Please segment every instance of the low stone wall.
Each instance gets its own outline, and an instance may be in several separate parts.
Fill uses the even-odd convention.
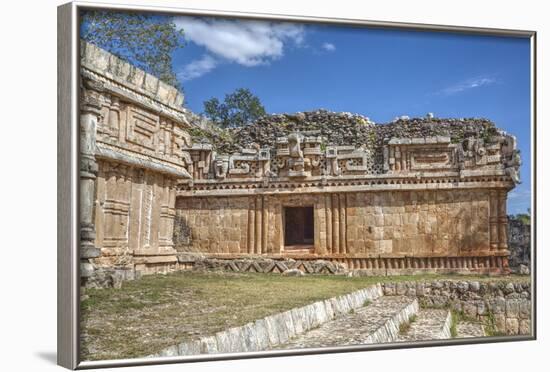
[[[284,344],[295,337],[360,308],[365,306],[366,301],[373,301],[383,296],[405,296],[412,297],[411,302],[380,327],[365,340],[364,344],[391,342],[398,338],[400,325],[409,321],[411,317],[419,311],[419,307],[449,308],[461,312],[468,318],[474,318],[487,324],[492,323],[496,335],[530,335],[531,317],[531,285],[527,283],[440,280],[429,282],[407,282],[379,283],[355,292],[321,301],[273,315],[208,336],[169,347],[148,357],[185,356],[204,354],[248,352],[268,350]],[[449,311],[439,336],[433,339],[444,339],[451,338],[450,328],[452,321]]]
[[[527,283],[517,283],[502,281],[489,282],[467,281],[448,281],[383,283],[382,287],[385,295],[405,295],[418,298],[420,305],[426,307],[449,307],[456,311],[462,312],[465,316],[477,319],[486,323],[492,323],[497,334],[516,335],[527,335],[531,333],[531,285]]]
[[[140,279],[142,274],[141,271],[137,271],[133,269],[123,268],[107,268],[99,267],[101,268],[96,268],[87,275],[81,277],[81,285],[85,288],[93,288],[97,289],[102,288],[121,288],[123,281],[134,280]]]
[[[366,301],[372,301],[382,296],[382,288],[380,283],[346,295],[332,298],[270,316],[248,323],[243,326],[220,332],[212,336],[203,337],[198,340],[189,341],[165,349],[158,354],[153,355],[149,357],[170,356],[183,356],[203,354],[247,352],[260,351],[285,343],[295,336],[317,327],[339,316],[364,306]],[[383,339],[384,335],[380,333],[379,338]],[[408,309],[409,313],[415,309]]]

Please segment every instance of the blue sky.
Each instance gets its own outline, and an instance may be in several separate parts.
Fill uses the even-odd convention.
[[[525,212],[530,204],[530,44],[528,39],[428,32],[374,29],[344,26],[240,21],[206,18],[176,17],[175,22],[186,34],[187,46],[174,53],[174,68],[184,87],[188,107],[197,113],[203,110],[202,102],[212,97],[223,99],[224,95],[240,87],[248,88],[259,96],[269,113],[306,111],[320,108],[358,113],[367,116],[375,122],[388,122],[397,116],[406,115],[413,117],[432,112],[438,117],[484,117],[494,121],[499,127],[517,136],[523,162],[521,170],[522,182],[509,196],[509,213]]]

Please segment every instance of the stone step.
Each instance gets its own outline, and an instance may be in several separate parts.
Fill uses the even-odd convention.
[[[350,312],[296,337],[283,344],[278,345],[272,349],[288,349],[307,348],[328,347],[389,342],[395,341],[399,335],[400,325],[406,323],[417,313],[419,308],[417,299],[403,296],[385,296],[377,299],[367,305]]]
[[[402,327],[402,329],[397,339],[398,342],[409,341],[434,340],[451,338],[451,331],[450,331],[452,320],[451,312],[449,310],[437,309],[421,309],[408,325]]]
[[[486,336],[483,325],[479,322],[465,321],[459,321],[456,327],[457,332],[456,337],[457,338],[482,337]]]

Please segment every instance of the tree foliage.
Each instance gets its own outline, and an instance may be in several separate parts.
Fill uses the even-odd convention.
[[[516,215],[515,218],[519,220],[524,224],[526,225],[530,225],[531,223],[531,211],[529,207],[527,213],[521,213]]]
[[[252,93],[249,89],[244,88],[240,88],[231,93],[226,95],[223,102],[214,97],[204,102],[204,114],[213,121],[224,128],[232,128],[245,126],[250,124],[261,117],[267,114],[259,98]]]
[[[131,13],[101,10],[91,10],[82,12],[82,20],[81,37],[85,40],[98,46],[133,64],[137,67],[157,77],[161,80],[173,86],[180,87],[177,77],[172,68],[172,52],[176,49],[184,46],[183,30],[177,28],[171,17],[137,12]]]

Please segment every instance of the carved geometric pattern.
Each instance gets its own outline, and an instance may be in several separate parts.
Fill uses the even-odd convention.
[[[279,273],[291,269],[297,269],[307,274],[341,274],[349,270],[361,270],[392,273],[397,270],[411,270],[416,271],[445,270],[449,272],[488,272],[508,270],[508,260],[506,256],[460,256],[458,257],[409,257],[387,258],[378,257],[362,258],[329,258],[314,260],[300,260],[260,258],[256,259],[234,259],[198,258],[192,265],[194,269],[218,270],[220,269],[233,272]]]

